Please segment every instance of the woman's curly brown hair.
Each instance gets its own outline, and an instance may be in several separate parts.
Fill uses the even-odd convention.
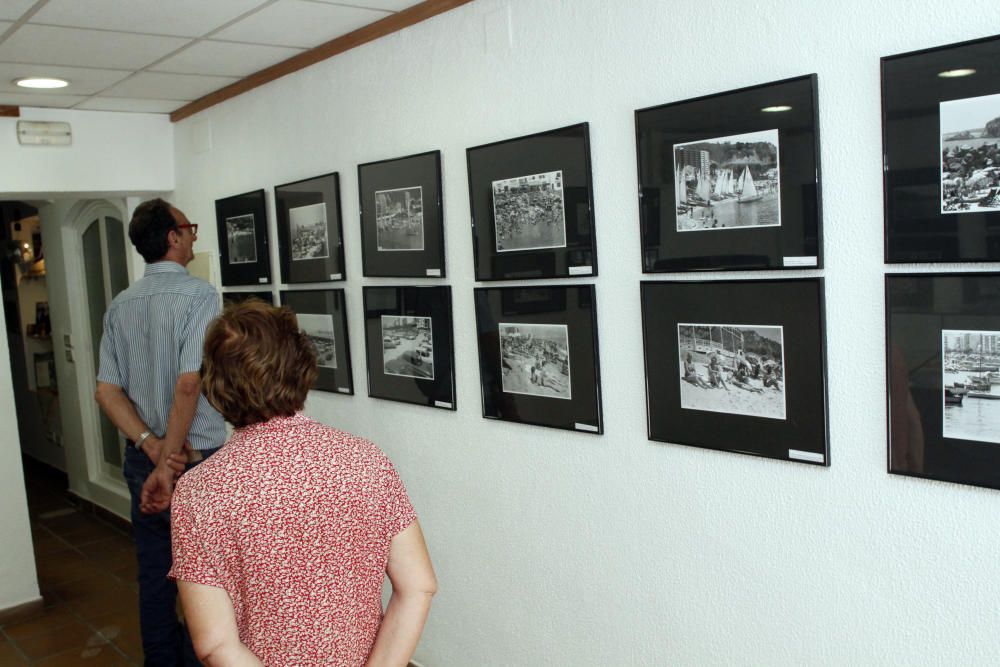
[[[202,371],[202,390],[209,403],[237,428],[263,422],[277,416],[290,416],[302,409],[308,391],[316,381],[318,374],[316,350],[307,336],[300,332],[295,314],[287,307],[276,308],[254,298],[240,303],[229,304],[219,317],[210,324],[206,333]]]

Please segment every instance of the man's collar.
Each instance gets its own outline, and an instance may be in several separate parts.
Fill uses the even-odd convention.
[[[187,269],[178,263],[171,260],[162,260],[151,264],[147,264],[145,269],[144,276],[148,276],[153,274],[166,273],[187,273]]]

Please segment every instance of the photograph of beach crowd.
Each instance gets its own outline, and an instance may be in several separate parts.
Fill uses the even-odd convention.
[[[325,258],[329,257],[329,244],[327,232],[326,209],[325,202],[304,206],[289,209],[289,214],[291,245],[291,261],[298,261]]]
[[[434,365],[432,323],[432,317],[410,316],[388,316],[382,315],[381,320],[383,371],[386,375],[391,375],[421,379],[434,380]]]
[[[786,419],[783,343],[783,326],[703,324],[678,323],[678,350],[680,362],[680,392],[681,408],[778,419]]]
[[[941,213],[1000,211],[1000,94],[989,95],[950,101],[940,103],[941,171]]]
[[[337,369],[336,344],[334,330],[334,321],[332,315],[322,314],[309,314],[297,313],[297,318],[300,330],[307,336],[317,352],[317,363],[319,367]]]
[[[942,330],[943,436],[981,442],[1000,443],[1000,331],[952,330]]]
[[[376,231],[377,251],[424,251],[424,239],[422,190],[421,186],[375,191]]]
[[[499,323],[501,354],[502,390],[507,393],[521,394],[571,400],[570,364],[567,325],[556,324]]]
[[[254,214],[248,214],[226,218],[226,227],[229,264],[244,264],[257,262],[257,257],[254,218]]]
[[[493,181],[492,188],[497,252],[566,247],[566,230],[562,170]]]
[[[774,129],[673,145],[676,220],[677,232],[777,226],[781,224],[780,201],[779,131]]]

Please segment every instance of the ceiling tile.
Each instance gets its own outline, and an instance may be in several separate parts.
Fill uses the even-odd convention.
[[[186,101],[125,98],[95,97],[73,107],[80,110],[113,111],[155,113],[169,113],[186,104]]]
[[[279,1],[213,35],[213,39],[227,40],[253,43],[310,48],[350,32],[389,15],[387,12],[354,7],[350,7],[300,0],[277,0]]]
[[[0,4],[0,19],[15,21],[19,19],[23,14],[35,4],[36,0],[3,0]]]
[[[303,49],[204,40],[196,42],[179,53],[163,61],[151,69],[166,72],[244,77],[303,52]]]
[[[40,76],[62,78],[68,81],[70,85],[64,88],[53,91],[57,94],[78,95],[91,95],[99,92],[129,75],[129,71],[81,68],[61,66],[39,65],[16,63],[0,63],[0,91],[15,92],[28,92],[14,84],[14,80],[31,76]]]
[[[14,93],[0,92],[0,105],[7,105],[60,108],[68,108],[86,99],[86,96],[61,95],[57,93]]]
[[[343,1],[339,0],[311,0],[327,4],[339,4],[349,6],[373,9],[393,12],[397,12],[412,6],[419,4],[423,0],[347,0]]]
[[[231,77],[203,76],[154,72],[141,72],[103,92],[107,97],[130,97],[146,99],[175,100],[191,101],[234,82],[240,79]]]
[[[30,23],[136,32],[149,34],[199,37],[267,2],[260,0],[130,0],[125,4],[120,0],[48,0],[47,4],[30,19]]]
[[[0,62],[37,63],[111,69],[136,69],[146,66],[190,42],[183,38],[129,34],[125,33],[32,25],[24,25],[0,45]]]

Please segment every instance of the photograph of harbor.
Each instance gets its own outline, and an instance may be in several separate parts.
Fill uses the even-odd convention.
[[[941,336],[942,349],[943,437],[994,443],[1000,443],[1000,331],[953,330],[943,330]]]
[[[975,212],[1000,211],[1000,93],[991,95],[941,102],[939,108],[941,152],[941,212],[949,214]]]
[[[424,251],[424,245],[422,186],[415,186],[375,191],[376,231],[377,251]]]
[[[383,372],[388,375],[434,380],[434,364],[432,322],[432,317],[410,316],[390,316],[382,315],[381,321]]]
[[[779,132],[774,129],[673,145],[676,218],[676,229],[680,232],[781,226],[780,199]]]
[[[503,252],[566,247],[566,229],[563,190],[563,174],[561,170],[493,181],[492,188],[497,252]]]
[[[556,324],[499,323],[501,355],[502,387],[503,392],[572,400],[570,365],[567,324]]]
[[[680,363],[680,395],[682,408],[785,420],[786,416],[783,340],[783,326],[678,323],[678,351]]]
[[[297,261],[325,258],[329,257],[329,244],[327,232],[326,203],[307,205],[288,209],[290,229],[291,249],[291,261]]]
[[[232,265],[253,263],[257,262],[254,214],[247,214],[226,218],[226,227],[228,254],[228,263]]]
[[[334,320],[332,315],[322,314],[311,314],[297,313],[297,318],[300,330],[307,336],[317,351],[317,363],[319,367],[337,369],[336,343],[334,329]]]

